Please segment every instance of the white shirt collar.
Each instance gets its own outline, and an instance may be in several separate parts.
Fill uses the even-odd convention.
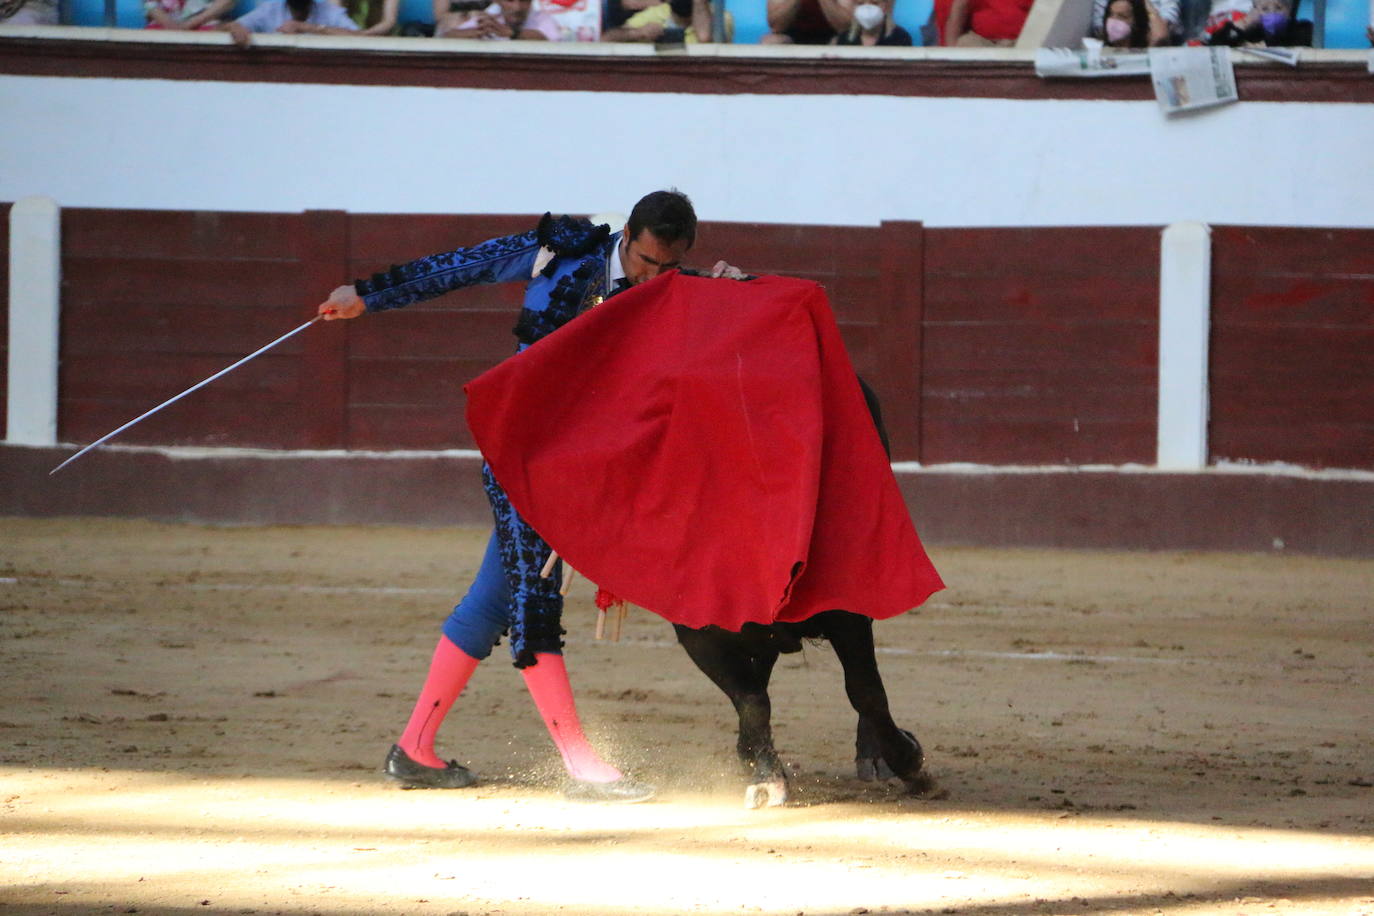
[[[608,292],[614,288],[617,281],[627,276],[621,258],[621,243],[623,235],[623,230],[612,234],[612,250],[609,258],[608,269]]]

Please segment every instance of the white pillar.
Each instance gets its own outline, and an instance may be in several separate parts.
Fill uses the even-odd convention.
[[[26,445],[54,445],[57,440],[58,366],[59,355],[60,209],[54,200],[35,195],[15,202],[10,210],[8,380],[6,441]]]
[[[1207,428],[1209,408],[1208,369],[1208,348],[1210,333],[1210,227],[1200,222],[1173,223],[1164,230],[1161,244],[1157,442],[1157,466],[1171,470],[1198,470],[1207,466],[1208,450]]]

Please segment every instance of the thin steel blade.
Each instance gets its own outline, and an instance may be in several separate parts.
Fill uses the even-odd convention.
[[[121,426],[78,451],[49,472],[51,476],[89,451],[104,443],[150,416],[212,382],[297,334],[322,319],[324,315],[316,315],[315,317],[220,371]]]

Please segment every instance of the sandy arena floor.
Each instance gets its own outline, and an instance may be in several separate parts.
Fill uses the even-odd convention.
[[[577,805],[561,800],[555,755],[503,647],[478,673],[443,730],[440,749],[477,769],[484,781],[462,792],[398,791],[380,777],[380,761],[408,714],[444,614],[475,568],[485,531],[335,528],[206,528],[125,521],[0,519],[0,915],[45,913],[790,914],[1374,914],[1374,563],[1296,557],[933,549],[950,587],[918,612],[879,625],[880,661],[898,720],[921,738],[939,791],[922,799],[853,778],[852,722],[834,657],[823,644],[781,660],[773,688],[777,743],[795,767],[795,802],[785,809],[745,811],[732,757],[734,718],[727,702],[675,646],[669,626],[648,612],[633,612],[621,644],[595,643],[590,591],[580,582],[567,613],[570,667],[588,729],[612,757],[662,788],[658,801],[626,808]]]

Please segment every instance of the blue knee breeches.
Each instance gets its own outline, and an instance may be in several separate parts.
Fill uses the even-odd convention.
[[[551,549],[519,516],[484,463],[483,481],[495,518],[495,529],[473,584],[443,625],[443,634],[473,658],[486,658],[502,633],[509,633],[511,653],[516,667],[523,668],[535,663],[534,653],[560,653],[563,647],[561,621],[561,562],[555,565],[554,572],[547,580],[538,576]]]

